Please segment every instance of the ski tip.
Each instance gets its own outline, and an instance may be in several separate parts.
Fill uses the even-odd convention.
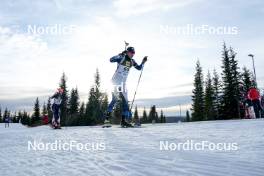
[[[53,129],[63,129],[60,127],[56,127],[52,125],[49,126]]]
[[[105,125],[107,126],[102,126],[102,128],[111,128],[113,126],[109,125]]]

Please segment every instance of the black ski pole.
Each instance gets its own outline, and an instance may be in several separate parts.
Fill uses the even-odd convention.
[[[128,43],[125,41],[124,40],[125,44],[125,50],[126,50],[128,45],[130,44]]]
[[[141,71],[138,81],[134,95],[131,105],[130,110],[131,112],[133,107],[134,102],[137,92],[138,88],[142,75],[144,67],[144,66],[143,64]]]

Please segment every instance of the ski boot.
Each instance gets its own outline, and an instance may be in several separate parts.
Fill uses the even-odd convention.
[[[58,123],[56,129],[61,129],[61,127],[60,123]]]
[[[52,124],[52,128],[55,129],[61,129],[60,123],[59,123],[55,121],[53,121]]]
[[[129,123],[124,119],[126,118],[122,116],[121,125],[122,128],[133,128],[134,126],[130,123]]]
[[[105,115],[105,118],[103,128],[107,128],[111,127],[110,121],[109,118],[111,117],[111,113],[109,112],[108,111]]]

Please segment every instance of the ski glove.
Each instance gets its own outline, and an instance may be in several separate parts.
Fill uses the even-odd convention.
[[[144,63],[147,62],[147,57],[149,56],[145,56],[143,59],[142,64],[146,64]]]

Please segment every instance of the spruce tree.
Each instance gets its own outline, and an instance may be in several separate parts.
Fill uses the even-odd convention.
[[[230,113],[230,109],[232,112],[232,107],[231,102],[233,101],[229,100],[233,97],[232,95],[233,91],[231,90],[232,88],[232,76],[231,71],[230,60],[228,52],[228,50],[225,43],[224,43],[223,47],[222,56],[222,74],[221,72],[222,78],[222,94],[223,94],[221,98],[221,119],[223,119],[234,118],[231,116],[234,116]]]
[[[7,116],[11,119],[12,114],[11,113],[11,112],[8,108]]]
[[[133,120],[135,123],[139,123],[139,118],[137,106],[135,108]]]
[[[142,118],[141,123],[148,123],[148,119],[147,114],[145,107],[144,106],[143,114]]]
[[[12,118],[12,122],[14,123],[18,123],[19,118],[17,116],[17,112],[15,110],[15,113],[11,116]]]
[[[24,111],[22,115],[21,123],[24,125],[30,125],[31,121],[30,117],[29,116],[25,110]]]
[[[221,119],[227,119],[240,118],[240,99],[241,93],[239,87],[239,79],[240,75],[238,71],[238,63],[236,59],[235,60],[236,54],[232,48],[228,49],[227,48],[225,44],[224,44],[223,48],[222,57],[222,63],[223,61],[222,70],[222,79],[223,83],[222,92],[221,106],[222,104],[221,111]]]
[[[18,115],[17,122],[21,122],[23,117],[23,113],[19,110]]]
[[[69,114],[69,118],[67,119],[68,121],[67,120],[67,125],[78,125],[79,121],[78,123],[78,115],[80,102],[79,101],[79,95],[77,87],[76,89],[72,89],[70,94],[69,103],[68,101]]]
[[[79,95],[77,87],[76,89],[72,89],[70,95],[69,102],[69,106],[68,104],[69,108],[69,114],[72,115],[76,115],[78,113],[79,109],[80,102],[79,101]]]
[[[239,69],[237,58],[236,60],[236,54],[234,50],[230,46],[229,52],[229,56],[231,59],[231,69],[233,77],[234,96],[235,98],[234,103],[237,103],[234,106],[236,105],[236,109],[234,118],[241,118],[242,104],[243,103],[241,98],[243,93],[242,92],[240,88],[240,83],[241,73],[239,71],[240,67]]]
[[[63,74],[60,81],[59,87],[63,89],[64,90],[62,94],[62,101],[60,107],[60,113],[61,111],[60,116],[61,126],[63,126],[67,125],[66,123],[68,116],[67,118],[68,113],[67,115],[68,109],[67,110],[68,100],[68,96],[67,83],[67,79],[65,73],[63,73]]]
[[[101,97],[102,101],[101,106],[101,110],[103,113],[107,111],[108,105],[108,95],[106,93],[102,93],[102,99]]]
[[[9,117],[9,112],[7,108],[6,108],[4,112],[3,117],[4,120]]]
[[[196,70],[194,82],[194,88],[192,92],[193,92],[192,101],[193,101],[192,108],[192,121],[199,121],[204,120],[204,94],[203,81],[203,77],[202,68],[200,65],[199,59],[196,64]]]
[[[189,110],[187,110],[186,113],[186,122],[190,122],[191,120],[189,112]]]
[[[49,97],[47,104],[47,110],[49,121],[50,122],[51,122],[53,115],[52,109],[51,105],[52,107],[51,103],[51,99]]]
[[[103,99],[103,94],[100,90],[100,75],[98,69],[96,69],[94,86],[90,89],[88,102],[86,106],[86,116],[88,124],[92,125],[100,123],[103,123],[104,118],[103,117],[102,105]]]
[[[215,115],[213,106],[214,94],[212,82],[211,76],[209,70],[207,76],[205,83],[205,120],[213,120],[215,119]]]
[[[148,120],[149,118],[149,122],[152,123],[152,122],[157,123],[159,122],[158,117],[158,113],[156,111],[156,107],[157,106],[153,105],[150,110]]]
[[[85,105],[82,101],[79,112],[79,117],[78,124],[82,126],[84,126],[86,124],[85,117]]]
[[[103,115],[104,112],[103,111],[102,106],[104,95],[100,90],[101,82],[100,74],[98,68],[96,69],[95,78],[95,100],[94,104],[95,102],[94,116],[97,124],[99,123],[103,123],[104,120]]]
[[[99,106],[98,105],[95,95],[95,90],[93,86],[90,90],[89,95],[88,101],[86,105],[86,110],[85,115],[86,121],[86,125],[95,125],[96,123],[95,111],[97,111],[94,109],[99,108],[95,106]]]
[[[48,114],[47,106],[45,102],[44,101],[42,108],[42,114],[41,112],[42,116],[46,116],[44,115]]]
[[[40,122],[40,110],[39,99],[37,98],[34,105],[34,110],[32,118],[32,125],[35,124],[41,123]]]
[[[251,74],[250,70],[245,67],[243,67],[242,72],[242,76],[241,81],[243,85],[243,90],[244,98],[247,94],[247,93],[252,86],[254,86],[254,78],[252,76],[252,72]]]
[[[160,123],[165,123],[166,122],[165,117],[163,111],[164,110],[161,110],[160,115]]]
[[[221,86],[218,73],[217,73],[215,69],[214,70],[212,82],[214,83],[212,83],[213,85],[213,106],[215,117],[214,119],[217,120],[219,119],[220,104],[220,92]]]
[[[25,110],[22,114],[21,123],[24,125],[28,125],[28,121]]]

